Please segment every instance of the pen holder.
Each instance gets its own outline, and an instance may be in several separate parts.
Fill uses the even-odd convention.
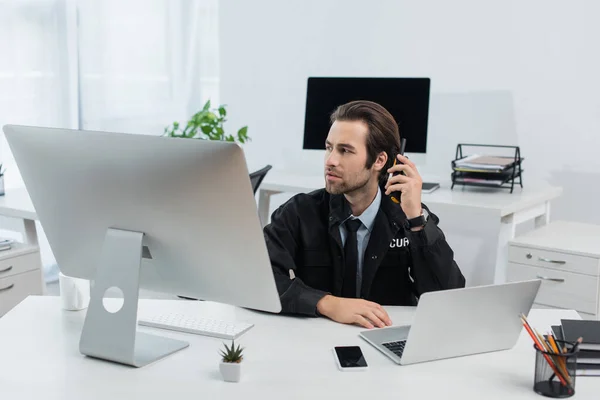
[[[558,398],[572,397],[575,393],[575,386],[577,363],[577,349],[573,343],[556,340],[556,344],[561,350],[560,354],[539,349],[535,344],[534,348],[536,352],[534,384],[534,391],[539,394],[547,397]]]

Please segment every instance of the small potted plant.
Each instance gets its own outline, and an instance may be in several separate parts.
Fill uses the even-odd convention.
[[[220,351],[222,358],[219,368],[224,381],[229,382],[239,382],[241,375],[241,363],[243,359],[242,351],[245,350],[238,345],[236,349],[234,340],[230,347],[224,344],[225,349]]]

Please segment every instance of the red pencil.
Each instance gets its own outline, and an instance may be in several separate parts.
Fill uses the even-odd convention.
[[[526,330],[529,334],[540,351],[545,352],[547,348],[541,344],[532,330],[524,316],[521,317],[524,326]],[[552,369],[555,374],[559,379],[564,386],[570,386],[563,377],[561,373],[557,369],[555,365],[552,361],[547,354],[543,353],[542,354]]]

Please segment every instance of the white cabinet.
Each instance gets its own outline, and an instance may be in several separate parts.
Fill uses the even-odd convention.
[[[29,295],[42,295],[44,286],[43,280],[39,247],[37,246],[18,243],[14,243],[11,250],[0,251],[0,317],[19,303]]]
[[[573,222],[557,221],[509,241],[507,280],[513,281],[542,278],[542,285],[535,301],[535,305],[553,308],[573,309],[579,312],[583,319],[597,319],[600,315],[599,303],[600,283],[600,226]]]

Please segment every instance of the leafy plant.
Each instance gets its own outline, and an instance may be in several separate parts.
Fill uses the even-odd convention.
[[[233,340],[230,347],[224,344],[225,350],[221,350],[220,353],[222,357],[222,362],[233,363],[239,363],[242,361],[243,357],[242,353],[244,349],[239,346],[235,347],[234,341]]]
[[[165,128],[164,135],[171,137],[192,138],[210,140],[215,140],[245,143],[251,139],[247,136],[248,126],[241,127],[235,136],[230,134],[226,135],[222,125],[226,120],[227,111],[225,105],[221,105],[215,109],[211,109],[211,102],[209,99],[202,109],[193,115],[183,128],[179,122],[173,122],[173,124]]]

